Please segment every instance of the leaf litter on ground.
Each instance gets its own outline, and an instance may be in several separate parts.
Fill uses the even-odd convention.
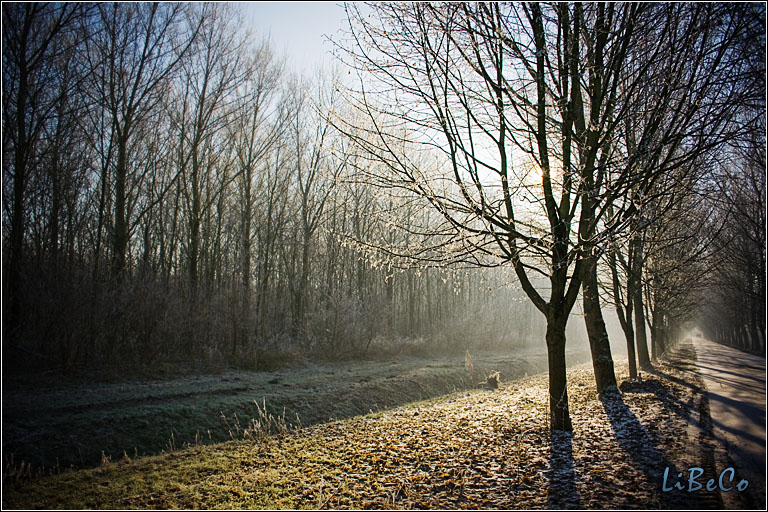
[[[100,468],[67,472],[14,486],[3,493],[3,507],[58,508],[347,508],[386,509],[439,508],[444,509],[643,508],[719,508],[718,495],[661,491],[662,473],[668,465],[672,475],[699,463],[702,432],[689,427],[696,419],[702,384],[689,366],[659,362],[654,373],[642,373],[642,380],[629,382],[626,362],[615,364],[622,390],[597,397],[591,365],[581,365],[567,370],[573,434],[549,432],[547,374],[501,383],[498,389],[467,391],[384,411],[252,440],[194,447],[165,455],[113,462]]]

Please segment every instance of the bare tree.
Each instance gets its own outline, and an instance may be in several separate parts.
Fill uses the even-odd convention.
[[[183,4],[115,4],[99,4],[99,27],[89,43],[93,79],[90,88],[94,101],[106,111],[114,136],[112,159],[109,164],[114,188],[112,239],[112,276],[119,276],[125,268],[132,226],[136,224],[133,214],[132,207],[143,181],[144,175],[131,167],[133,147],[137,133],[148,118],[155,114],[161,103],[169,78],[198,35],[203,18],[199,16],[197,25],[190,27],[185,26],[190,8]]]
[[[729,53],[734,38],[744,29],[739,13],[709,6],[594,5],[402,4],[371,6],[373,16],[362,16],[354,6],[348,8],[353,41],[348,56],[362,73],[358,109],[368,116],[369,133],[354,139],[388,169],[389,182],[427,199],[477,257],[509,262],[528,297],[546,317],[550,374],[550,405],[553,429],[570,430],[565,373],[565,323],[582,286],[598,390],[606,390],[616,383],[597,299],[596,264],[605,240],[643,222],[637,218],[645,199],[661,176],[718,144],[730,131],[734,109],[728,103],[742,99],[739,90],[720,88],[731,82],[735,64]],[[411,156],[425,148],[443,153],[444,168],[426,171]],[[636,318],[643,315],[639,286],[634,289]],[[625,130],[639,111],[646,116],[640,126]],[[635,261],[642,260],[642,246],[635,243]],[[543,288],[535,275],[549,282]]]
[[[280,222],[275,222],[275,213],[284,203],[287,173],[281,170],[281,152],[288,152],[281,140],[287,129],[287,110],[281,98],[279,87],[283,64],[275,59],[269,46],[262,42],[255,50],[248,64],[248,74],[240,86],[234,119],[230,127],[229,138],[236,154],[235,182],[238,186],[240,243],[239,248],[241,283],[243,332],[250,332],[250,316],[254,260],[254,238],[258,235],[259,258],[257,265],[259,272],[256,309],[258,316],[255,326],[256,331],[261,329],[264,318],[264,308],[274,252]],[[238,347],[233,345],[233,353]]]
[[[2,213],[9,221],[9,247],[7,267],[4,265],[6,316],[4,323],[4,332],[12,331],[19,326],[21,307],[21,279],[27,213],[27,188],[35,170],[41,163],[39,144],[47,123],[55,117],[61,102],[74,92],[77,84],[73,81],[60,82],[61,87],[52,86],[59,77],[57,66],[61,60],[72,56],[73,49],[83,41],[77,32],[78,26],[88,14],[90,8],[80,4],[9,3],[3,5],[3,181],[5,204],[11,209]]]
[[[763,140],[740,155],[735,153],[725,162],[715,205],[713,209],[724,228],[712,242],[711,264],[714,268],[709,291],[711,302],[701,314],[711,338],[759,352],[764,349],[766,337],[765,322],[766,263],[765,241],[766,237],[765,162],[764,133]]]
[[[753,133],[755,121],[762,116],[752,107],[765,96],[753,65],[744,65],[754,60],[744,58],[743,41],[761,31],[759,17],[748,5],[711,5],[664,6],[653,12],[655,17],[650,23],[647,39],[635,48],[627,73],[632,74],[641,69],[648,69],[650,87],[643,90],[625,89],[635,100],[629,103],[632,115],[625,117],[624,128],[619,134],[618,152],[626,152],[626,164],[636,167],[637,180],[631,186],[628,209],[636,212],[630,223],[625,256],[614,252],[609,260],[614,278],[613,296],[627,340],[631,364],[634,357],[633,346],[636,342],[640,366],[647,369],[651,363],[646,339],[645,290],[649,290],[645,267],[649,254],[670,246],[664,243],[665,222],[673,229],[680,221],[669,215],[669,211],[685,211],[685,202],[692,192],[706,198],[710,181],[718,179],[713,173],[712,156],[721,152],[729,145]],[[619,285],[621,266],[627,286],[622,293]],[[681,296],[686,296],[686,287],[681,287]],[[694,251],[699,256],[705,256],[708,252]],[[658,171],[650,174],[644,170],[654,168]],[[706,243],[711,234],[707,233],[702,239]],[[669,314],[670,322],[680,324]],[[624,242],[618,242],[613,249],[620,247]],[[649,237],[648,229],[656,234]]]
[[[190,284],[194,295],[200,278],[200,264],[202,253],[202,232],[204,219],[220,195],[211,193],[213,170],[218,167],[215,163],[222,148],[224,130],[230,121],[229,114],[232,95],[244,79],[247,68],[242,58],[242,42],[232,21],[234,10],[227,6],[217,5],[205,5],[194,13],[199,31],[187,57],[181,61],[177,83],[178,91],[178,104],[173,115],[175,131],[180,135],[177,147],[178,163],[187,224],[187,243],[185,247]]]
[[[553,429],[571,430],[565,380],[565,324],[582,285],[585,258],[594,247],[597,214],[603,202],[594,191],[602,185],[595,173],[603,139],[607,138],[615,125],[619,76],[639,11],[635,6],[618,9],[556,7],[543,9],[537,4],[507,8],[496,5],[420,5],[376,7],[379,26],[356,17],[358,56],[386,82],[404,92],[388,100],[403,108],[376,111],[369,94],[360,107],[370,113],[378,140],[367,145],[368,152],[388,155],[386,162],[401,182],[428,200],[478,250],[511,263],[526,295],[547,318],[547,342],[550,370],[550,405]],[[406,155],[392,151],[393,140],[378,118],[389,114],[430,131],[427,145],[443,149],[449,168],[443,179],[453,178],[455,196],[427,181],[423,172],[412,166]],[[607,335],[596,339],[594,362],[600,390],[615,385],[612,360],[599,344],[607,344]],[[531,275],[549,280],[548,299],[537,287],[539,281]],[[428,106],[426,112],[404,98],[412,98]],[[485,240],[490,239],[497,250],[490,250]]]
[[[344,166],[344,159],[334,158],[334,153],[330,150],[335,135],[325,112],[333,107],[338,98],[335,88],[325,88],[319,84],[321,94],[326,95],[316,97],[317,105],[309,104],[312,99],[302,85],[297,83],[293,86],[291,113],[291,139],[295,149],[295,184],[297,195],[298,209],[299,253],[296,279],[291,281],[292,304],[294,316],[294,327],[298,333],[303,332],[309,279],[312,265],[311,254],[313,238],[323,219],[326,204],[331,192],[336,184],[336,176]]]

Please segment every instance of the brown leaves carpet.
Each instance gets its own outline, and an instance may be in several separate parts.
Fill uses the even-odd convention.
[[[2,497],[5,507],[106,508],[363,508],[516,509],[717,508],[723,505],[717,492],[662,492],[662,479],[666,466],[672,476],[694,465],[713,471],[710,440],[699,379],[686,362],[658,363],[653,373],[643,373],[641,381],[627,382],[626,362],[615,365],[621,392],[597,398],[590,364],[569,369],[568,378],[573,434],[549,432],[546,374],[500,384],[499,389],[458,393],[388,411],[310,427],[281,436],[202,447],[136,461],[123,461],[104,468],[60,474],[19,487]]]

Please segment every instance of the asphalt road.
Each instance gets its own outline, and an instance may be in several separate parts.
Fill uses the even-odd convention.
[[[716,464],[718,472],[733,466],[736,476],[734,484],[744,477],[750,484],[743,494],[735,490],[720,493],[727,508],[754,508],[765,509],[766,495],[766,360],[701,338],[694,338],[693,342],[697,357],[697,365],[708,392],[709,403],[714,435],[721,448]]]

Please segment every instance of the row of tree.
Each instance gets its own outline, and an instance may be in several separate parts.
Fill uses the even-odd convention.
[[[636,375],[635,353],[641,368],[649,369],[651,358],[691,314],[717,254],[739,269],[725,278],[766,279],[711,247],[719,239],[726,248],[735,244],[719,235],[731,215],[711,217],[710,210],[718,200],[733,206],[741,200],[729,198],[715,169],[735,170],[743,159],[737,150],[764,144],[764,107],[765,7],[725,4],[425,4],[370,5],[373,15],[348,6],[354,40],[345,53],[348,64],[359,71],[360,85],[353,104],[367,123],[338,119],[339,128],[383,167],[390,186],[407,188],[444,217],[442,236],[462,236],[461,254],[511,265],[526,295],[546,319],[552,428],[571,430],[565,370],[565,322],[581,296],[598,391],[609,390],[617,385],[600,298],[601,261],[609,268],[608,288],[625,334],[632,378]],[[419,149],[428,149],[442,156],[436,170],[424,171]],[[749,239],[751,258],[764,254],[764,231]],[[650,354],[645,331],[649,321],[653,335]],[[748,300],[757,307],[764,297],[753,295]]]
[[[724,167],[716,186],[720,200],[713,208],[722,220],[721,230],[713,241],[716,257],[712,269],[707,306],[700,314],[699,322],[709,338],[760,354],[765,354],[766,326],[766,170],[765,139],[755,141],[742,152],[739,159]]]
[[[348,6],[349,32],[338,48],[340,60],[360,79],[355,85],[330,74],[310,80],[289,74],[267,44],[246,35],[233,6],[217,4],[7,4],[3,5],[3,325],[5,361],[23,358],[58,365],[195,360],[261,364],[279,357],[318,353],[330,357],[368,350],[377,338],[442,340],[443,347],[465,348],[477,339],[522,344],[543,333],[548,353],[552,428],[571,430],[565,371],[566,326],[580,300],[599,392],[615,388],[616,381],[603,306],[614,308],[625,336],[632,378],[649,366],[698,314],[723,336],[747,332],[751,349],[765,345],[765,182],[764,7],[757,4],[380,4]]]

